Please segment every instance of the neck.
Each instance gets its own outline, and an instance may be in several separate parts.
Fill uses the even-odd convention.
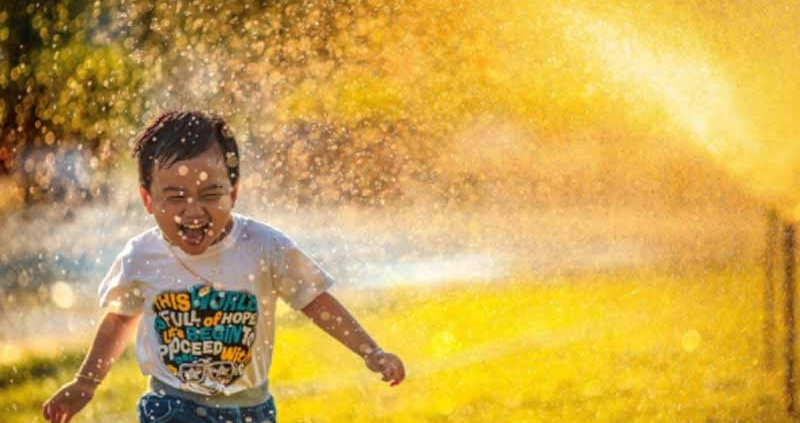
[[[234,217],[232,215],[228,223],[217,238],[212,243],[211,245],[215,245],[223,239],[229,234],[232,229],[233,225],[233,221]]]

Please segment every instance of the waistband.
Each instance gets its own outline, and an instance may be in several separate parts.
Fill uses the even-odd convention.
[[[137,405],[137,412],[140,421],[145,422],[187,421],[198,422],[230,422],[275,423],[277,418],[277,411],[272,397],[260,405],[249,407],[212,407],[199,404],[187,399],[166,394],[161,395],[151,392],[146,392],[141,397]]]
[[[199,404],[211,407],[250,407],[262,404],[272,398],[272,396],[269,391],[267,382],[259,386],[241,391],[230,395],[221,394],[211,395],[205,395],[176,388],[168,384],[153,376],[149,376],[149,387],[148,391],[154,393],[161,395],[165,394],[189,400]]]

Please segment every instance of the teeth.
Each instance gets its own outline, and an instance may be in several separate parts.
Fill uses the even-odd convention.
[[[197,224],[189,225],[191,224],[185,224],[184,227],[190,229],[201,229],[206,227],[206,224],[199,225]]]

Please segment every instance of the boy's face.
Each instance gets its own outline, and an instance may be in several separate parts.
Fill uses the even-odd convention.
[[[231,212],[236,199],[238,186],[231,185],[224,159],[220,148],[216,145],[195,158],[176,162],[169,167],[161,168],[157,163],[153,168],[152,180],[149,193],[144,187],[140,187],[140,193],[146,209],[155,219],[164,236],[188,254],[201,254],[211,245],[222,239],[230,230],[232,226]]]

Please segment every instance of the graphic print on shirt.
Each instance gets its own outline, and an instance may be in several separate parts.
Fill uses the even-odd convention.
[[[258,298],[248,291],[217,290],[200,284],[183,291],[165,291],[156,296],[153,302],[155,314],[154,327],[160,339],[159,354],[166,367],[183,382],[212,394],[219,392],[240,377],[252,359],[252,346],[255,340],[258,315]]]

